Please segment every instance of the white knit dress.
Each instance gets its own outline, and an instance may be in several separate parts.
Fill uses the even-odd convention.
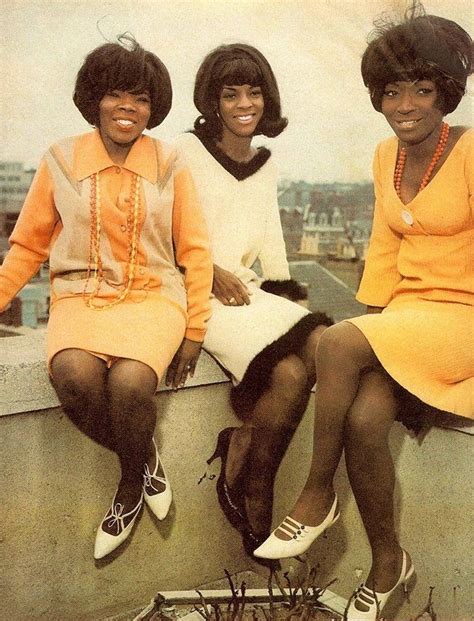
[[[260,280],[253,268],[258,259],[264,280],[285,280],[290,278],[277,201],[277,174],[268,150],[262,149],[248,164],[236,164],[215,147],[207,146],[193,133],[186,133],[176,138],[176,147],[189,168],[195,183],[210,236],[212,257],[215,264],[233,273],[247,286],[251,293],[251,304],[242,306],[226,306],[214,298],[212,302],[212,316],[208,323],[204,346],[205,350],[218,360],[231,374],[235,382],[240,382],[250,362],[268,345],[283,335],[309,312],[301,306],[284,298],[259,290]]]

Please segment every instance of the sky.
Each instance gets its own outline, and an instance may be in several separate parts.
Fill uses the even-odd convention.
[[[23,161],[28,167],[36,167],[43,152],[57,139],[87,131],[89,127],[71,101],[75,78],[86,54],[95,47],[125,31],[131,32],[142,45],[162,58],[171,75],[174,93],[172,110],[161,126],[149,133],[170,142],[177,135],[191,128],[197,115],[192,99],[194,79],[198,67],[206,53],[221,43],[244,42],[259,48],[270,62],[278,81],[284,114],[289,120],[288,128],[276,139],[258,137],[255,144],[266,144],[273,152],[283,179],[317,182],[356,182],[370,180],[372,155],[378,141],[390,135],[391,131],[382,115],[374,111],[360,76],[360,60],[375,18],[385,11],[400,13],[406,0],[25,0],[2,0],[0,63],[2,82],[0,94],[0,160]],[[473,35],[473,0],[425,0],[426,12],[453,19]],[[456,112],[446,118],[452,124],[472,124],[474,84],[471,77],[467,94]]]

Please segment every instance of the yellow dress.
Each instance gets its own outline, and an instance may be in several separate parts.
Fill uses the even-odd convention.
[[[462,135],[442,166],[426,187],[405,206],[396,193],[393,182],[393,175],[397,154],[397,140],[394,136],[378,145],[374,160],[375,206],[373,227],[366,264],[357,299],[367,305],[385,307],[381,314],[366,315],[348,320],[365,335],[378,359],[389,374],[404,388],[430,406],[469,418],[474,417],[474,129],[470,129]]]

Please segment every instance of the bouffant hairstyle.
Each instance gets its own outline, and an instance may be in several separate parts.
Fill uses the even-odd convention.
[[[77,75],[73,99],[74,103],[89,124],[99,127],[99,104],[105,94],[115,89],[135,93],[148,92],[151,100],[151,113],[147,129],[156,128],[164,119],[170,110],[172,101],[172,88],[169,74],[165,66],[157,56],[145,50],[129,35],[121,35],[118,39],[119,43],[106,43],[92,50],[87,56]]]
[[[278,86],[272,70],[268,62],[261,52],[249,45],[237,43],[236,44],[222,45],[213,50],[206,56],[197,72],[194,91],[194,104],[201,114],[196,120],[194,126],[197,131],[214,140],[220,140],[222,133],[222,124],[218,116],[219,99],[224,85],[240,85],[247,84],[261,87],[264,101],[264,110],[263,115],[256,128],[255,135],[262,134],[269,137],[274,137],[280,134],[288,124],[288,120],[281,116],[281,107]]]
[[[439,94],[437,106],[444,115],[455,110],[465,92],[467,79],[473,70],[473,44],[470,35],[455,22],[441,17],[426,14],[421,4],[415,0],[405,16],[403,23],[380,22],[369,39],[369,44],[362,58],[361,71],[364,83],[369,90],[373,107],[380,113],[385,84],[397,81],[410,81],[429,79],[435,83]]]

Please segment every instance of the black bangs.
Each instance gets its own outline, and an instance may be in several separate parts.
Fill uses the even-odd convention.
[[[121,90],[136,93],[147,91],[151,93],[154,80],[153,73],[147,65],[143,54],[131,54],[124,50],[125,53],[121,53],[122,49],[117,49],[114,59],[112,56],[100,75],[96,75],[97,84],[104,94],[111,90]]]
[[[256,63],[249,58],[241,57],[231,59],[224,63],[215,76],[214,83],[216,91],[220,91],[224,85],[240,85],[248,84],[252,86],[258,86],[262,85],[263,77],[260,69]]]
[[[384,84],[393,83],[401,81],[414,82],[424,80],[430,80],[436,82],[440,75],[436,68],[432,67],[429,62],[425,62],[421,59],[417,59],[411,63],[407,62],[402,66],[399,65],[391,66],[389,64],[381,65],[379,76]]]

